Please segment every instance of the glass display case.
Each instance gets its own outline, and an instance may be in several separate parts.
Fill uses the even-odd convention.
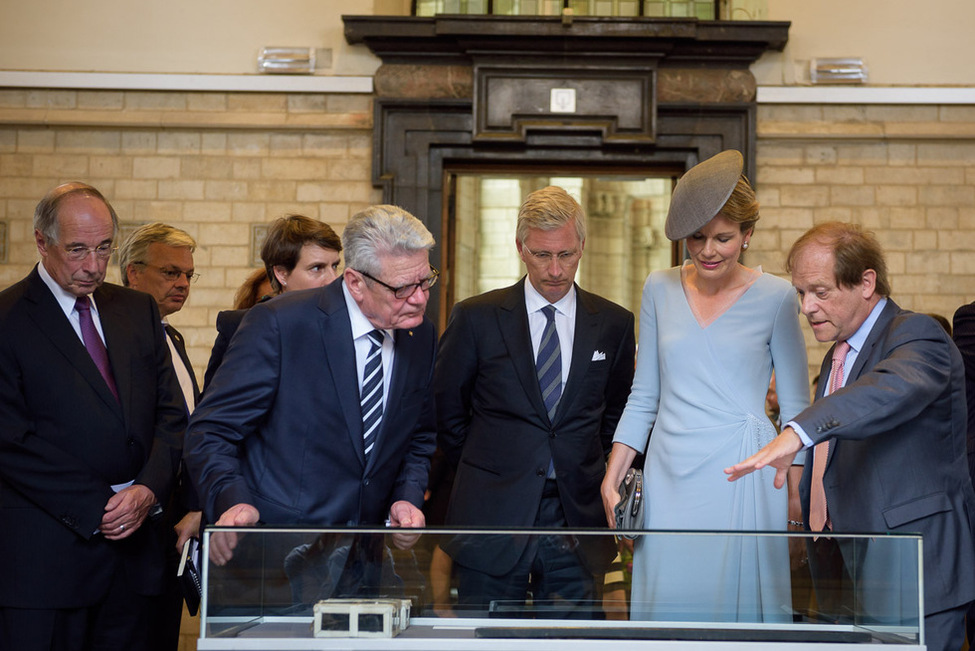
[[[923,644],[921,538],[913,535],[836,535],[816,540],[806,533],[633,531],[635,552],[607,530],[529,530],[286,528],[206,528],[198,563],[202,585],[200,649],[504,649],[779,649],[837,649],[866,643],[917,649]],[[548,546],[553,565],[528,569],[520,575],[505,559],[515,559],[531,546]],[[522,583],[563,580],[560,588],[537,600]],[[219,558],[232,546],[232,559],[220,565],[209,557]],[[470,579],[478,573],[490,575],[488,584]],[[840,559],[828,573],[825,559]]]

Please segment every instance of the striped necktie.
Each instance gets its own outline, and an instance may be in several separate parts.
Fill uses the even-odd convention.
[[[536,371],[545,407],[551,422],[555,415],[561,394],[562,380],[561,347],[555,324],[555,310],[554,306],[549,305],[541,309],[547,320],[542,336],[536,363]]]
[[[384,334],[381,330],[376,329],[366,334],[372,344],[366,358],[360,401],[363,427],[364,453],[367,459],[374,446],[383,414],[383,382],[382,349]]]

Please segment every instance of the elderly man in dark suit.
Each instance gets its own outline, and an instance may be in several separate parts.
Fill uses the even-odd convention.
[[[430,291],[439,273],[429,265],[429,250],[435,243],[428,230],[414,216],[395,206],[373,206],[353,216],[342,235],[347,262],[342,281],[318,289],[290,292],[250,308],[192,418],[187,433],[186,462],[201,497],[206,518],[218,525],[291,524],[340,525],[381,525],[388,519],[392,527],[423,527],[422,501],[435,442],[435,420],[430,386],[436,349],[436,331],[424,314]],[[211,538],[211,559],[220,565],[230,560],[239,539],[234,534],[224,533]],[[405,547],[413,537],[396,533],[393,538]]]
[[[549,187],[529,194],[519,213],[515,245],[528,270],[527,277],[512,286],[471,298],[456,305],[442,339],[435,378],[439,442],[448,460],[457,470],[447,516],[447,525],[531,527],[606,527],[600,489],[613,433],[625,405],[634,372],[634,317],[628,310],[575,286],[574,279],[585,244],[585,217],[582,207],[560,187]],[[589,549],[588,542],[545,536],[501,542],[461,538],[448,551],[460,568],[459,605],[480,610],[495,600],[524,600],[530,588],[536,603],[559,601],[555,614],[584,615],[595,594],[593,576],[607,568],[614,549]]]
[[[52,190],[39,202],[34,217],[35,240],[42,260],[26,278],[0,293],[0,532],[0,649],[145,649],[150,598],[162,588],[163,554],[146,520],[167,499],[176,475],[186,417],[155,300],[146,294],[103,283],[117,230],[117,216],[97,189],[81,183],[67,183]]]
[[[804,312],[818,342],[837,341],[824,361],[815,403],[786,424],[779,436],[753,456],[726,470],[732,480],[769,464],[777,469],[775,485],[781,487],[796,451],[815,446],[807,458],[799,489],[806,526],[813,531],[922,533],[923,537],[924,624],[926,648],[937,651],[960,648],[963,637],[963,619],[968,603],[975,599],[975,584],[969,579],[975,571],[975,499],[966,461],[966,407],[964,369],[961,356],[943,328],[931,317],[902,310],[890,298],[884,254],[873,236],[852,224],[826,223],[809,230],[792,246],[787,263]],[[851,577],[860,600],[860,614],[881,619],[899,613],[889,598],[912,586],[893,585],[881,592],[864,590],[868,583],[896,575],[899,562],[889,539],[853,544],[821,536],[812,546],[810,562],[817,593],[827,579],[840,582]]]
[[[174,371],[179,382],[187,412],[192,413],[200,394],[196,377],[187,353],[182,335],[168,321],[168,317],[182,309],[189,297],[191,285],[200,275],[196,273],[193,256],[196,246],[195,240],[183,230],[157,221],[137,228],[125,240],[119,250],[119,265],[123,285],[150,294],[156,300],[162,319]],[[177,574],[183,546],[190,538],[199,536],[200,514],[198,500],[185,474],[181,472],[173,496],[165,506],[163,516],[158,523],[159,535],[164,546],[167,564],[164,591],[153,606],[150,621],[150,650],[172,651],[178,647],[183,601],[183,595]],[[190,596],[188,604],[196,604]]]

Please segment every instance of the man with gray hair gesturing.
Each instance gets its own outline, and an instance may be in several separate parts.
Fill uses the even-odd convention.
[[[434,238],[418,219],[396,206],[372,206],[353,216],[341,236],[347,262],[341,281],[320,288],[287,293],[249,309],[187,429],[186,463],[201,496],[205,516],[217,525],[302,524],[351,526],[389,523],[393,527],[423,527],[421,507],[435,441],[435,419],[430,388],[436,349],[436,329],[424,315],[430,290],[440,274],[428,262]],[[210,559],[221,566],[232,558],[239,537],[226,531],[211,538]],[[406,548],[414,537],[397,532],[393,541]]]

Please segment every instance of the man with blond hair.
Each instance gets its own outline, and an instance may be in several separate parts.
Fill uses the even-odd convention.
[[[441,341],[434,383],[437,406],[439,443],[456,473],[446,524],[501,527],[606,527],[600,491],[612,438],[627,399],[634,370],[634,317],[629,311],[577,286],[574,281],[587,239],[583,207],[562,188],[551,186],[530,194],[519,211],[515,245],[528,273],[514,285],[465,300],[455,306]],[[495,600],[524,601],[530,589],[537,606],[558,599],[557,611],[565,617],[588,616],[596,593],[593,576],[606,570],[616,551],[556,536],[518,537],[512,540],[460,539],[446,550],[460,568],[459,607],[483,612]]]

